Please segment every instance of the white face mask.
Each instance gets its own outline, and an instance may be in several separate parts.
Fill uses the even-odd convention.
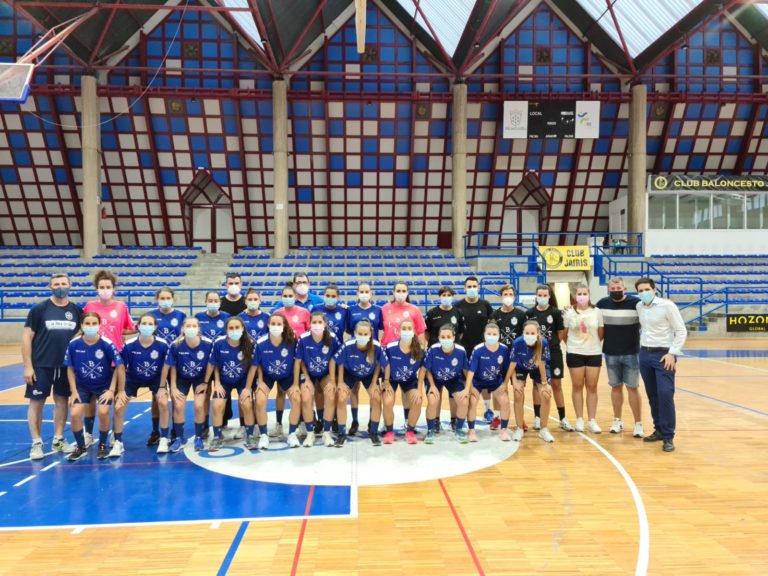
[[[396,302],[401,303],[405,302],[407,297],[407,293],[395,293],[394,298]]]
[[[296,285],[295,286],[295,292],[301,296],[304,296],[308,294],[309,288],[307,284],[298,284]]]
[[[502,302],[505,307],[512,307],[514,304],[514,297],[507,296],[502,299]]]
[[[367,293],[363,293],[358,295],[358,298],[361,303],[366,303],[370,302],[371,298],[371,295]]]
[[[260,306],[260,301],[254,300],[250,300],[252,301],[247,301],[246,304],[248,310],[258,310]]]
[[[269,332],[271,336],[276,336],[274,337],[281,336],[283,333],[283,327],[281,326],[270,326],[269,328]]]
[[[227,291],[229,295],[233,296],[237,296],[240,295],[241,291],[241,287],[238,285],[234,284],[227,286]]]
[[[99,298],[103,300],[107,300],[111,299],[114,293],[114,289],[100,289],[99,288],[98,293]]]

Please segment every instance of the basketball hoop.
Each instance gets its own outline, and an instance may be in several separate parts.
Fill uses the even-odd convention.
[[[0,63],[0,101],[23,103],[26,101],[30,90],[29,86],[34,70],[34,65],[25,63]]]

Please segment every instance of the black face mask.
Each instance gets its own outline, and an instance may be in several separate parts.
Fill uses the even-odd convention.
[[[622,291],[610,291],[609,293],[612,300],[616,302],[618,302],[624,299],[624,292]]]

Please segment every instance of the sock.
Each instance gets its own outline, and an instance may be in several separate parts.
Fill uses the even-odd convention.
[[[332,423],[331,421],[324,419],[323,420],[323,431],[325,432],[329,432],[331,431]]]
[[[249,425],[251,426],[245,426],[247,436],[249,437],[253,436],[255,426],[253,425]]]
[[[298,426],[294,424],[289,424],[289,434],[295,433],[297,429]]]
[[[450,420],[451,425],[454,426],[456,425],[458,419],[456,418],[458,417],[451,417]]]
[[[39,437],[37,438],[33,438],[32,442],[33,446],[35,444],[41,444],[43,443],[41,438]],[[59,438],[55,437],[54,437],[54,442]]]
[[[152,421],[152,429],[153,433],[159,433],[159,418],[154,418],[153,416]]]
[[[243,427],[245,426],[245,423],[243,417],[240,417],[239,420],[240,426]]]
[[[114,439],[116,442],[118,441],[122,442],[122,438],[123,434],[122,432],[115,432],[114,435]]]
[[[94,427],[95,419],[91,417],[86,417],[84,418],[85,428],[85,432],[92,434],[94,429]]]
[[[205,424],[204,429],[206,429],[210,427],[210,416],[206,416]]]
[[[386,431],[389,432],[394,432],[394,425],[386,425]]]
[[[173,426],[174,432],[177,438],[183,442],[184,440],[184,423],[174,423]]]
[[[468,427],[470,430],[474,430],[475,426],[475,422],[474,420],[472,421],[468,421]]]
[[[195,422],[195,436],[197,437],[201,437],[203,433],[204,429],[204,423],[201,423]],[[167,429],[165,429],[166,435],[167,433]]]
[[[533,404],[534,412],[535,417],[539,417],[540,419],[540,408],[541,408],[540,404]]]
[[[277,424],[282,425],[282,422],[284,410],[276,410],[276,418]]]
[[[260,425],[258,426],[259,428],[260,434],[265,435],[268,433],[267,430],[267,425]]]
[[[73,431],[73,434],[75,438],[77,444],[79,448],[85,448],[85,444],[84,435],[83,429],[79,431]]]
[[[436,429],[437,425],[437,419],[427,419],[428,429],[428,430],[433,431]]]
[[[565,407],[557,407],[559,418],[561,420],[566,417]]]
[[[324,409],[318,409],[317,412],[316,417],[316,421],[322,421],[324,418]]]
[[[214,426],[214,437],[218,439],[220,439],[223,437],[222,434],[222,427],[218,426]]]
[[[414,432],[415,434],[415,427],[410,425],[407,425],[407,432]]]
[[[506,420],[502,419],[501,422],[501,429],[503,430],[507,429],[509,424],[509,420],[508,419]]]
[[[486,410],[490,410],[491,408],[491,404],[490,400],[485,400],[484,398],[483,402]]]
[[[379,424],[378,422],[370,422],[370,433],[373,434],[378,434]]]
[[[169,437],[169,428],[167,427],[160,429],[160,437],[168,439]]]
[[[407,423],[409,415],[410,409],[405,407],[403,409],[404,415],[404,419],[406,422]]]
[[[101,444],[106,445],[108,441],[109,430],[103,430],[105,431],[100,430],[99,433],[99,444]]]
[[[457,431],[463,429],[465,423],[465,419],[461,418],[456,418],[455,422]]]
[[[338,424],[338,431],[339,435],[345,435],[346,433],[346,425],[344,424]]]
[[[352,407],[351,409],[352,419],[354,422],[358,421],[358,408]]]

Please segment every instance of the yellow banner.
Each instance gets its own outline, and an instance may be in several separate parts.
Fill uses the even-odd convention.
[[[591,269],[591,262],[589,246],[547,246],[539,248],[545,260],[547,271],[587,271]]]

